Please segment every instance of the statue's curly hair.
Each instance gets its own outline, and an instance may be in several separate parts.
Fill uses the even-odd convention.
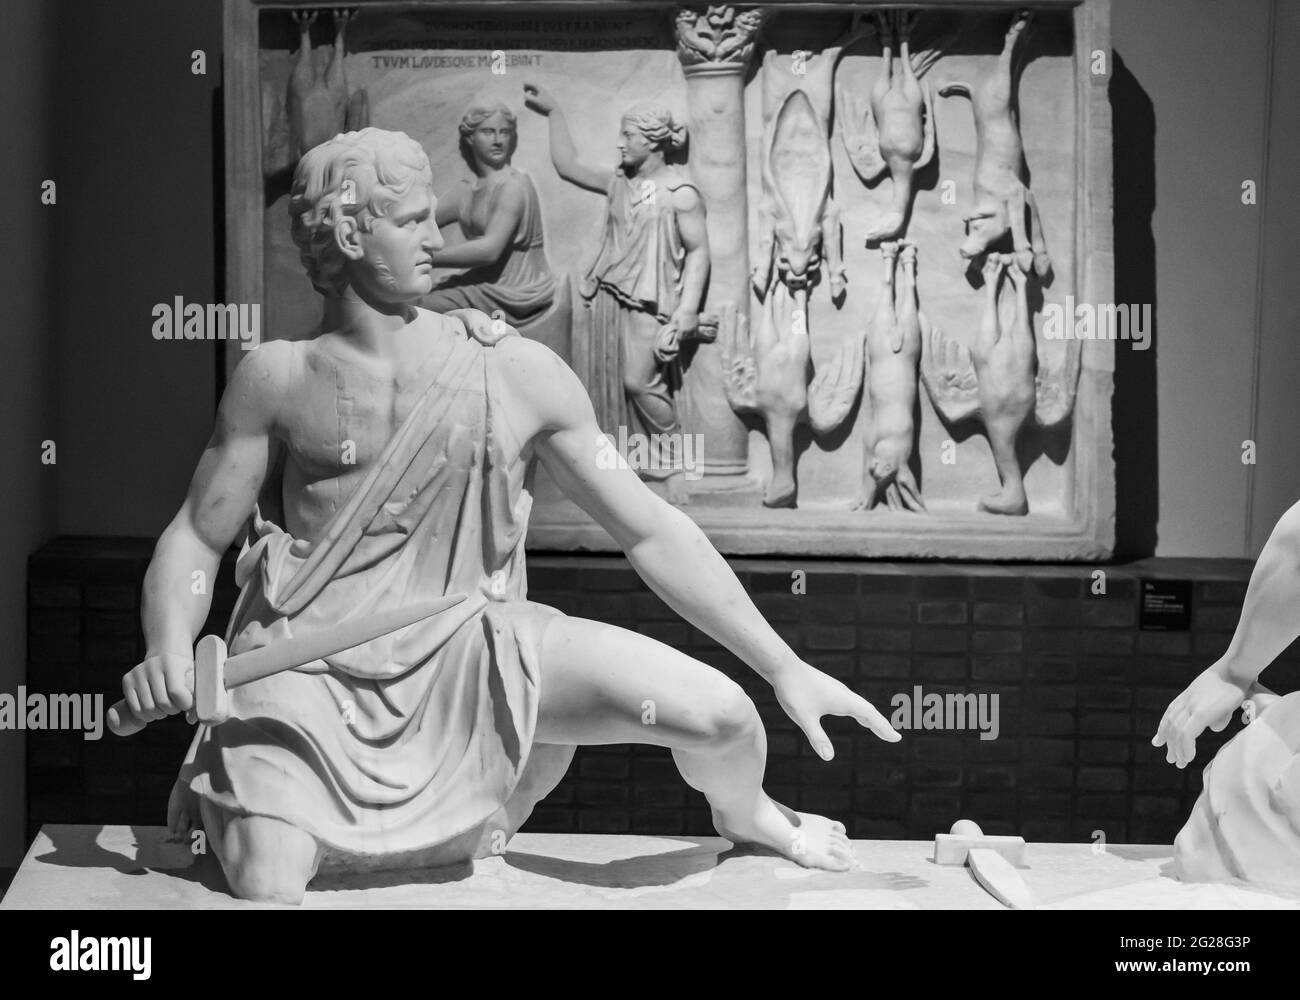
[[[634,105],[626,111],[623,117],[635,127],[650,142],[657,148],[667,151],[677,151],[685,146],[687,139],[687,129],[685,124],[677,122],[668,106],[654,102],[644,102]]]
[[[420,181],[432,185],[431,166],[421,145],[404,133],[371,127],[341,134],[312,148],[302,157],[295,170],[289,203],[292,236],[308,275],[316,289],[326,295],[339,295],[348,283],[343,271],[346,260],[334,239],[335,228],[344,215],[355,218],[360,228],[367,233],[375,220],[384,216],[390,205],[404,197]]]

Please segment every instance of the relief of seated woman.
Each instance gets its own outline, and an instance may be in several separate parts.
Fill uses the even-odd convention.
[[[459,127],[461,153],[476,176],[439,197],[435,217],[439,228],[458,222],[465,241],[431,253],[436,267],[467,269],[444,282],[423,300],[422,306],[439,313],[468,307],[480,310],[516,328],[522,335],[542,342],[568,361],[570,319],[565,284],[554,277],[544,251],[542,219],[537,192],[529,175],[510,165],[517,143],[516,117],[504,103],[475,104],[464,114]]]

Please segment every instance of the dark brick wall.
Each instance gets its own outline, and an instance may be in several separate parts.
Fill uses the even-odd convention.
[[[989,833],[1018,833],[1037,841],[1087,841],[1100,829],[1109,842],[1171,842],[1200,790],[1200,767],[1238,726],[1202,738],[1196,764],[1180,773],[1149,742],[1165,707],[1191,678],[1224,651],[1235,626],[1251,564],[1227,560],[1153,560],[1106,568],[1106,594],[1092,595],[1092,566],[1012,566],[733,560],[732,566],[776,630],[811,663],[848,683],[891,716],[891,697],[901,692],[998,694],[1001,732],[996,740],[981,740],[977,731],[904,731],[901,743],[886,745],[847,720],[826,719],[837,759],[824,764],[778,707],[769,688],[716,643],[685,623],[649,592],[621,558],[553,556],[530,559],[530,597],[565,612],[619,624],[682,649],[738,680],[757,704],[769,731],[768,791],[794,808],[828,813],[845,821],[852,836],[927,839],[960,817],[976,819]],[[29,690],[103,692],[108,703],[120,696],[120,674],[141,655],[137,596],[152,547],[142,542],[59,538],[30,560]],[[188,743],[189,726],[173,718],[129,739],[83,740],[78,733],[28,733],[28,830],[49,822],[162,823],[171,782]],[[581,749],[565,779],[525,827],[534,831],[712,834],[706,801],[682,781],[665,749],[621,746]],[[1138,629],[1138,587],[1141,578],[1195,579],[1192,631],[1152,632]],[[1284,692],[1300,687],[1299,644],[1267,671],[1264,681]],[[231,558],[216,585],[210,630],[221,630],[234,600]],[[806,593],[792,593],[794,571],[804,572]]]
[[[30,691],[103,693],[105,709],[121,697],[121,676],[144,655],[139,623],[139,596],[153,544],[129,539],[56,538],[29,561],[29,624],[27,686]],[[106,730],[101,741],[86,741],[80,733],[31,731],[27,733],[28,837],[46,823],[165,823],[167,798],[192,732],[180,717],[156,723],[129,739],[117,738]],[[234,604],[233,552],[225,559],[214,589],[213,610],[204,630],[222,632]]]

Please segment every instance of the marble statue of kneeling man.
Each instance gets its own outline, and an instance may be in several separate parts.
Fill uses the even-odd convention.
[[[821,717],[849,716],[890,742],[899,737],[869,702],[797,657],[761,616],[723,560],[688,516],[655,496],[630,469],[598,465],[603,443],[590,401],[575,374],[550,350],[471,309],[439,316],[416,305],[432,288],[430,255],[441,246],[430,165],[421,147],[403,134],[371,128],[337,136],[307,152],[295,172],[290,208],[293,236],[325,308],[320,334],[307,342],[270,341],[245,358],[232,377],[184,504],[159,540],[146,577],[142,616],[148,655],[122,681],[127,703],[145,720],[192,710],[192,645],[209,611],[209,597],[190,588],[196,571],[214,579],[222,553],[246,531],[236,573],[241,592],[225,638],[232,654],[386,609],[454,593],[471,595],[453,609],[355,648],[233,689],[229,721],[199,727],[173,793],[172,828],[201,824],[236,896],[298,903],[327,851],[376,869],[388,858],[420,856],[424,865],[462,862],[500,848],[562,776],[577,745],[647,743],[669,748],[684,779],[708,798],[719,834],[774,850],[804,866],[844,871],[853,860],[843,825],[775,803],[762,789],[767,740],[755,707],[737,684],[713,668],[648,637],[527,601],[523,547],[537,463],[616,540],[637,572],[662,599],[772,683],[780,704],[825,760],[834,754]]]

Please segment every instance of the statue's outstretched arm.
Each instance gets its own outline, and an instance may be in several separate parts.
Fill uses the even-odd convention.
[[[601,434],[589,399],[577,376],[543,345],[511,337],[493,349],[508,348],[501,365],[509,386],[538,422],[537,454],[562,490],[610,533],[646,584],[686,620],[710,635],[771,683],[782,706],[825,760],[834,753],[819,720],[827,714],[852,717],[890,743],[899,738],[887,721],[870,703],[839,682],[802,661],[763,618],[722,556],[688,516],[653,493],[618,455],[612,443]]]
[[[613,175],[611,171],[583,162],[572,139],[565,115],[553,96],[544,88],[532,83],[524,83],[525,103],[532,110],[548,118],[552,162],[560,176],[576,185],[601,194],[608,194]]]

